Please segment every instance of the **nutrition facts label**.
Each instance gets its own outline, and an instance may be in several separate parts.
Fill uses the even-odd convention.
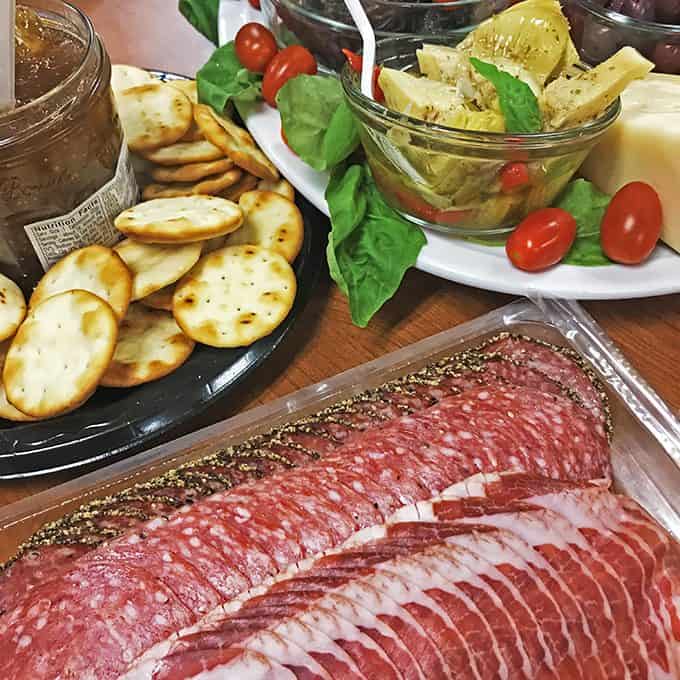
[[[115,175],[111,180],[85,201],[68,214],[25,225],[24,229],[45,271],[71,251],[88,245],[97,244],[108,246],[115,244],[120,238],[120,233],[114,228],[114,219],[120,212],[136,203],[138,195],[138,188],[129,156],[127,145],[123,142]]]

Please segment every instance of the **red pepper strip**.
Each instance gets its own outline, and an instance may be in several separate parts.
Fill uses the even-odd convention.
[[[522,162],[509,162],[501,168],[500,172],[501,188],[504,193],[509,193],[520,187],[526,185],[529,181],[529,173],[527,165]]]
[[[463,210],[439,209],[432,206],[415,194],[401,188],[393,190],[394,195],[398,202],[406,210],[434,224],[438,224],[450,226],[454,226],[467,217],[471,211]]]
[[[254,8],[259,10],[260,8],[261,10],[260,4],[260,0],[248,0],[250,5]]]
[[[360,75],[363,65],[363,60],[362,56],[355,53],[348,49],[341,49],[346,58],[351,69]],[[384,93],[378,82],[378,80],[381,70],[381,66],[376,65],[374,68],[373,77],[373,94],[376,101],[381,103],[385,101]]]

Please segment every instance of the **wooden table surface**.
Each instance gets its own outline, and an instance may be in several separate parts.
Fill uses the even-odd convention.
[[[346,302],[329,280],[325,269],[314,297],[277,353],[233,394],[190,425],[195,429],[321,380],[347,369],[466,321],[509,302],[511,297],[454,284],[414,270],[408,273],[398,293],[377,316],[368,329],[359,329],[351,325]],[[212,46],[192,29],[179,14],[173,0],[77,0],[77,4],[92,18],[114,61],[193,74],[209,56]],[[589,303],[585,305],[618,345],[630,361],[676,412],[680,407],[680,294],[651,299]],[[0,483],[0,505],[7,504],[81,474],[82,470],[69,475],[61,474],[23,481]]]

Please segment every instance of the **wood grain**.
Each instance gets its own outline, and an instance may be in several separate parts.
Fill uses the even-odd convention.
[[[366,330],[351,325],[346,302],[324,272],[314,297],[277,353],[233,394],[215,405],[199,419],[191,423],[189,429],[195,429],[291,392],[473,318],[509,302],[511,297],[454,284],[417,271],[410,271],[397,295],[385,307]],[[121,62],[191,74],[209,57],[213,46],[198,35],[177,12],[175,0],[81,0],[76,3],[91,16],[114,62]],[[590,303],[585,305],[619,346],[630,361],[677,413],[680,406],[680,294],[653,299]],[[85,471],[56,475],[36,479],[0,483],[0,506],[57,484]]]

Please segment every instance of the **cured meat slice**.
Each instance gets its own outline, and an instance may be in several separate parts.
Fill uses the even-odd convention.
[[[57,536],[60,543],[81,543],[95,546],[120,534],[139,523],[157,516],[167,516],[175,508],[209,494],[217,492],[297,466],[305,466],[362,436],[362,432],[376,429],[405,414],[415,414],[446,397],[483,386],[512,385],[531,387],[548,394],[565,394],[565,388],[558,380],[563,378],[570,388],[577,387],[579,394],[586,394],[597,414],[607,413],[596,383],[571,360],[570,355],[532,340],[507,337],[490,346],[493,354],[471,350],[441,361],[412,376],[401,379],[326,410],[303,421],[255,438],[233,449],[226,450],[170,474],[167,485],[155,483],[142,485],[139,489],[89,504],[38,534],[31,546],[40,553],[44,541]],[[18,601],[16,594],[26,592],[22,582],[31,581],[28,572],[35,561],[28,557],[21,571],[14,569],[2,579],[13,598],[6,600],[5,609]],[[0,596],[0,613],[3,607]]]
[[[305,554],[292,537],[306,537],[306,551],[336,546],[362,524],[343,508],[348,492],[337,489],[340,499],[337,503],[328,495],[339,475],[345,472],[361,475],[376,493],[353,491],[384,515],[406,504],[427,499],[473,472],[531,468],[528,462],[537,458],[539,471],[549,476],[578,478],[608,477],[609,469],[606,437],[590,434],[590,416],[564,396],[547,396],[531,388],[483,387],[446,399],[420,415],[404,417],[343,447],[323,461],[241,487],[241,491],[218,494],[178,511],[182,526],[193,526],[207,519],[227,535],[234,549],[228,560],[214,551],[211,564],[223,564],[220,588],[225,601],[239,592],[228,593],[228,583],[242,584],[241,577],[249,574],[252,586],[260,583],[268,574],[280,572]],[[305,526],[305,516],[291,516],[289,506],[267,504],[267,490],[278,484],[306,492],[310,497],[304,507],[299,494],[293,501],[323,526],[333,526],[334,535],[326,539]],[[174,514],[168,522],[152,521],[146,524],[136,564],[143,564],[143,551],[155,552],[154,538],[163,538],[170,551]],[[97,560],[114,563],[126,560],[128,539],[122,538],[96,550]],[[126,665],[119,648],[104,651],[109,661],[108,671],[100,675],[101,680],[116,676]],[[16,648],[16,622],[0,638],[0,656],[11,659]],[[212,595],[204,579],[189,578],[183,588],[195,590],[202,609]],[[84,670],[90,667],[90,656],[102,654],[100,646],[93,648],[74,640],[81,650],[79,658]],[[158,641],[165,637],[165,624],[154,626],[152,616],[145,630],[144,640]],[[21,656],[10,663],[4,678],[22,678]],[[89,613],[83,603],[74,603],[73,616],[86,620]],[[45,640],[54,634],[48,626],[35,635]],[[123,587],[122,597],[134,598],[133,585]],[[526,450],[526,456],[514,455],[510,444]],[[57,579],[50,585],[58,593],[63,586],[63,579]],[[77,561],[69,576],[77,579],[81,568]],[[189,623],[196,621],[203,612],[193,611]],[[206,546],[202,544],[195,554],[205,556]],[[29,608],[33,599],[29,593],[23,605]],[[192,562],[192,552],[189,544],[186,562]],[[49,664],[41,677],[51,677]],[[559,428],[552,427],[557,416],[561,419]],[[480,441],[469,429],[484,435]]]
[[[575,353],[566,349],[558,351],[552,346],[528,337],[508,335],[489,343],[484,349],[488,352],[497,352],[524,365],[539,371],[563,386],[574,391],[586,408],[604,425],[607,417],[602,385],[592,372],[588,371]]]
[[[38,585],[63,573],[68,569],[73,561],[90,550],[89,546],[76,544],[70,545],[51,545],[39,546],[25,554],[22,558],[9,566],[0,576],[0,615],[14,608],[23,596]]]
[[[222,612],[168,645],[152,650],[124,676],[125,680],[232,677],[265,678],[294,677],[367,677],[484,678],[668,678],[679,676],[680,631],[673,631],[672,620],[679,581],[668,581],[667,559],[674,563],[676,546],[632,501],[614,495],[601,485],[581,485],[505,474],[483,478],[447,491],[444,498],[399,511],[386,525],[362,532],[332,554],[302,564],[298,570],[226,606]],[[456,520],[438,521],[438,511],[451,511],[457,502]],[[361,604],[359,609],[346,607],[347,600]],[[658,614],[644,604],[658,602]],[[386,674],[372,674],[372,662]],[[630,550],[619,551],[626,536]],[[366,641],[377,642],[384,656]],[[399,521],[406,516],[421,520]]]
[[[44,677],[46,667],[53,666],[62,677],[97,678],[105,676],[113,656],[132,660],[151,642],[149,631],[165,630],[167,635],[190,622],[191,614],[169,589],[144,570],[118,564],[89,562],[86,555],[77,574],[65,574],[57,591],[51,582],[33,588],[30,606],[24,603],[10,613],[0,626],[0,634],[5,635],[12,631],[14,646],[14,657],[0,657],[0,678],[13,677],[17,663],[24,670],[15,677],[28,678]],[[80,649],[95,648],[99,651],[89,658],[87,668],[82,667]],[[43,634],[48,629],[51,635]]]

